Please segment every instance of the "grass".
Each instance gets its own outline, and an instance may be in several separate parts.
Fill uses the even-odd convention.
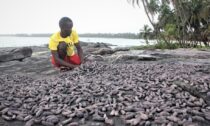
[[[202,46],[197,46],[196,48],[201,51],[210,51],[210,47]]]
[[[151,49],[149,50],[158,49],[175,49],[180,48],[179,44],[177,43],[168,43],[168,44],[162,41],[160,42],[156,43],[158,44],[150,45],[138,46],[134,46],[130,48],[134,50],[138,50]]]

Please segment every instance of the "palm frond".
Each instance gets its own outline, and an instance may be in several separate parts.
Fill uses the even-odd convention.
[[[140,6],[140,2],[139,1],[141,0],[127,0],[127,1],[130,5],[131,3],[134,8],[135,6],[136,4],[139,8]]]

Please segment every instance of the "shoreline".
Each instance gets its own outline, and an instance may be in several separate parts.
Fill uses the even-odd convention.
[[[128,47],[120,47],[116,46],[115,48],[112,48],[113,45],[108,44],[104,43],[88,43],[82,42],[81,45],[84,51],[84,55],[89,58],[87,60],[105,62],[111,63],[116,62],[123,62],[123,60],[130,62],[142,62],[140,61],[146,62],[151,60],[155,60],[152,62],[161,62],[173,60],[175,61],[177,60],[191,62],[191,63],[195,62],[202,63],[202,62],[208,64],[208,60],[210,57],[210,50],[204,50],[185,48],[180,48],[171,50],[167,49],[163,50],[159,49],[155,49],[149,50],[151,49],[141,50],[132,50]],[[40,71],[42,75],[47,75],[56,74],[59,72],[51,65],[50,58],[50,52],[46,44],[41,46],[25,46],[31,48],[33,51],[31,57],[25,58],[22,62],[14,60],[15,61],[5,62],[0,62],[0,68],[3,74],[5,72],[14,73],[18,72],[19,73],[25,74],[25,73],[33,75],[37,73],[37,75]],[[0,48],[0,50],[1,54],[8,51],[16,49],[18,49],[21,47],[2,47],[4,48]],[[149,56],[149,60],[148,60],[144,58],[148,58]],[[23,71],[21,67],[25,68]],[[11,66],[12,70],[8,68],[10,68]],[[195,59],[195,61],[192,60]],[[28,65],[31,64],[31,66]]]

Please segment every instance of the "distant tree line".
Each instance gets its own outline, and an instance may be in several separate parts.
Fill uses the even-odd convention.
[[[135,39],[139,39],[139,34],[131,33],[114,33],[116,34],[112,33],[93,33],[95,34],[91,33],[87,33],[83,34],[79,34],[80,37],[96,37],[111,38],[124,38]]]
[[[123,38],[134,39],[138,39],[140,38],[139,34],[131,33],[85,33],[83,34],[79,34],[80,37],[94,37],[109,38]],[[24,37],[49,37],[53,34],[46,33],[48,34],[6,34],[0,35],[1,36],[9,36]]]

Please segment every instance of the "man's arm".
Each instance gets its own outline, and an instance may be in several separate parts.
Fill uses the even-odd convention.
[[[59,57],[58,52],[56,51],[52,51],[51,49],[51,52],[54,58],[55,58],[55,62],[61,65],[62,66],[69,67],[70,68],[74,68],[80,66],[78,65],[74,65],[69,63],[65,61],[60,58]]]
[[[79,42],[75,44],[76,50],[77,48],[77,52],[80,58],[81,63],[83,63],[84,60],[82,47],[81,47]]]

